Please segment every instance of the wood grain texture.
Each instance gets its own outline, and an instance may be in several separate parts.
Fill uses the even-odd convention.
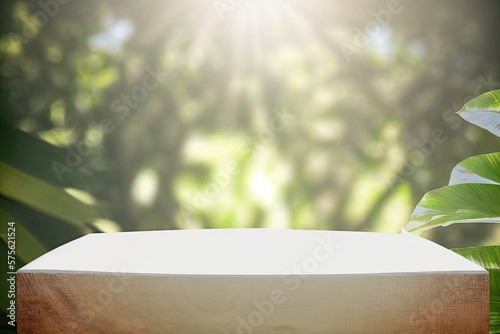
[[[51,273],[21,272],[18,276],[18,332],[22,334],[89,333],[178,333],[243,333],[266,334],[303,333],[309,334],[356,333],[488,333],[488,274],[435,274],[379,276],[372,275],[252,276],[202,276],[106,274]]]

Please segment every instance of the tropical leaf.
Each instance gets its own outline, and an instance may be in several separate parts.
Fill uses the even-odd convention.
[[[84,223],[99,216],[97,212],[89,206],[84,204],[73,197],[60,188],[30,176],[6,164],[0,162],[0,195],[24,204],[44,213],[61,219],[80,228],[84,232],[88,229]]]
[[[71,152],[65,149],[59,148],[20,130],[13,128],[0,119],[0,131],[2,138],[0,145],[0,161],[8,164],[25,173],[55,185],[63,187],[69,187],[87,189],[94,187],[98,187],[98,183],[94,177],[81,169],[74,166],[69,166],[67,160]]]
[[[500,153],[492,153],[490,154],[480,155],[468,158],[461,162],[453,169],[449,183],[449,185],[467,183],[500,184]]]
[[[465,104],[461,110],[457,112],[462,118],[471,123],[481,127],[500,137],[500,90],[496,90],[487,92],[477,97],[472,99]]]
[[[446,226],[453,223],[483,223],[500,222],[500,185],[472,183],[473,184],[458,184],[436,189],[426,193],[415,209],[411,216],[411,220],[405,229],[412,232],[425,230],[440,226]]]
[[[454,251],[488,270],[490,282],[490,333],[500,333],[500,246],[485,246],[481,247],[476,247],[459,249],[455,249]]]
[[[49,251],[70,241],[78,238],[89,232],[97,232],[90,227],[82,229],[81,225],[70,224],[58,218],[43,213],[33,208],[6,198],[0,197],[0,206],[4,207],[12,216],[16,222],[20,222],[32,235],[36,236],[37,240]],[[20,247],[29,247],[28,244]]]
[[[18,246],[16,249],[16,256],[20,258],[27,263],[33,260],[47,252],[47,248],[43,246],[31,232],[27,230],[24,226],[19,220],[14,218],[10,213],[6,211],[4,207],[0,205],[0,216],[3,223],[7,225],[7,222],[14,222],[14,228],[16,245]],[[0,232],[0,238],[8,245],[8,226]]]

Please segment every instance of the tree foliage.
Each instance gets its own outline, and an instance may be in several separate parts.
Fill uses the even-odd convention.
[[[122,230],[231,227],[274,227],[395,231],[406,222],[411,209],[428,189],[443,186],[453,165],[470,155],[491,152],[498,144],[482,131],[465,123],[455,112],[471,97],[500,86],[498,2],[370,1],[256,1],[226,2],[194,0],[180,1],[17,1],[1,1],[0,82],[0,161],[28,182],[64,195],[70,187],[71,198],[91,199],[87,209],[118,224],[96,225],[92,213],[80,222],[80,231],[67,222],[67,218],[15,196],[0,185],[1,221],[18,220],[29,235],[41,244],[32,250],[48,250],[91,229],[118,228]],[[454,233],[436,230],[431,237],[445,245],[465,246],[484,242],[491,234],[491,229],[476,229],[468,223]],[[35,254],[26,245],[25,254]]]

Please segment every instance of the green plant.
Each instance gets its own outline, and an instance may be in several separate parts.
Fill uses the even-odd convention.
[[[500,223],[500,152],[471,157],[461,162],[453,169],[448,186],[433,190],[425,194],[411,215],[411,220],[406,229],[411,232],[418,232],[440,226],[445,226],[456,223]],[[500,245],[458,249],[454,251],[482,266],[490,272],[490,333],[500,333]],[[500,138],[500,90],[494,90],[483,94],[467,102],[457,114],[466,120],[487,130]]]
[[[61,182],[51,166],[56,162],[65,165],[66,149],[59,148],[10,126],[0,119],[0,218],[1,222],[0,239],[0,249],[3,257],[0,280],[5,283],[9,272],[14,272],[22,266],[56,247],[98,229],[90,223],[101,215],[94,206],[84,203],[68,193],[68,189],[77,189],[81,192],[97,186],[96,180],[83,170],[73,169]],[[7,308],[11,299],[8,295],[8,284],[2,283],[0,290],[0,314],[2,318],[1,329],[10,329],[13,327],[6,324]],[[15,260],[11,257],[6,257],[14,255]]]

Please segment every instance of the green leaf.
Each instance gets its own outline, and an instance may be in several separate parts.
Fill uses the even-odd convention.
[[[17,256],[27,263],[33,260],[42,255],[48,251],[24,226],[21,222],[13,217],[10,213],[6,211],[4,207],[0,205],[0,215],[3,224],[7,224],[7,222],[13,222],[15,223],[14,227],[16,248],[16,256]],[[0,238],[7,244],[8,242],[8,226],[0,231]]]
[[[0,161],[8,164],[23,172],[58,186],[85,189],[96,187],[98,183],[94,177],[78,168],[73,168],[73,166],[68,166],[66,160],[70,152],[65,149],[64,150],[20,130],[13,128],[0,119]]]
[[[405,229],[412,232],[425,230],[440,226],[445,226],[455,223],[475,223],[500,222],[500,185],[472,183],[474,184],[458,184],[436,189],[426,193],[413,212],[411,216],[411,220]]]
[[[61,219],[82,229],[82,232],[88,229],[84,223],[99,216],[95,210],[79,201],[67,193],[62,189],[30,176],[6,164],[0,162],[0,195],[17,201],[47,214]]]
[[[468,259],[476,263],[489,271],[490,287],[490,333],[500,333],[500,246],[484,246],[482,247],[477,247],[458,249],[453,250]]]
[[[483,94],[477,97],[472,99],[465,104],[461,110],[457,112],[462,118],[471,123],[481,127],[500,137],[500,90],[495,90]]]
[[[492,153],[471,157],[466,159],[460,163],[453,169],[449,183],[449,185],[467,183],[500,184],[500,153]]]
[[[38,242],[47,250],[51,250],[60,246],[70,241],[78,238],[92,231],[89,229],[84,229],[80,226],[76,226],[68,223],[58,218],[43,213],[31,207],[0,196],[0,206],[4,208],[14,219],[14,221],[22,223],[23,227],[30,233],[37,238]],[[22,251],[23,245],[21,245],[19,250]]]

